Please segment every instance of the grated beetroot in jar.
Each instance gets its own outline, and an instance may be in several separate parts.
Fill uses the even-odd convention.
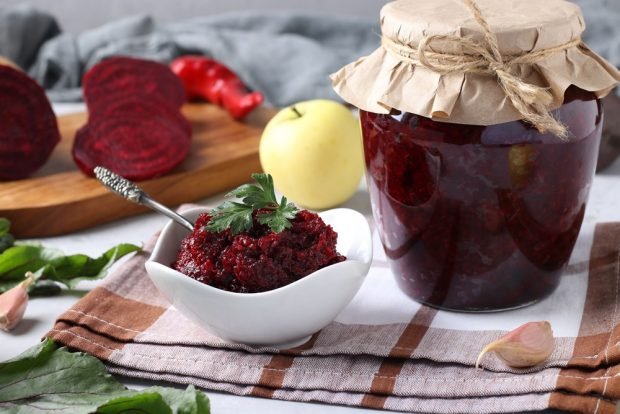
[[[248,232],[232,235],[229,229],[216,233],[204,229],[211,217],[207,214],[202,214],[196,222],[193,232],[183,240],[176,261],[172,264],[173,268],[203,283],[225,290],[242,293],[251,293],[272,290],[292,283],[323,267],[346,260],[336,249],[337,233],[316,214],[305,210],[299,211],[292,221],[292,227],[276,234],[266,226],[257,222],[256,217],[259,210],[254,212],[254,227]]]
[[[570,135],[566,142],[551,134],[541,134],[523,120],[488,126],[464,125],[438,122],[410,113],[394,116],[360,111],[369,186],[374,215],[386,254],[399,285],[408,295],[421,302],[446,309],[473,311],[505,309],[526,305],[549,295],[558,284],[573,248],[582,222],[599,146],[602,118],[600,103],[592,93],[572,87],[566,91],[564,104],[553,114],[567,125]]]
[[[580,7],[565,0],[394,0],[381,8],[381,44],[375,51],[348,64],[330,77],[340,98],[360,109],[368,184],[377,230],[400,289],[419,302],[446,309],[464,311],[487,311],[508,309],[533,303],[552,293],[559,282],[579,233],[596,164],[603,114],[599,99],[611,92],[620,82],[620,71],[585,46],[580,35],[586,30]]]

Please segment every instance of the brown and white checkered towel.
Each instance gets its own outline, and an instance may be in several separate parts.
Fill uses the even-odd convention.
[[[549,408],[586,413],[615,413],[616,401],[620,396],[620,311],[618,307],[620,276],[620,223],[607,223],[583,229],[568,269],[556,293],[536,305],[514,311],[488,314],[468,314],[439,311],[417,304],[400,292],[388,270],[380,245],[375,243],[375,259],[367,279],[357,296],[332,324],[314,335],[308,343],[294,349],[253,348],[224,342],[186,319],[161,297],[146,275],[143,265],[149,254],[144,252],[132,258],[59,318],[48,336],[72,348],[88,352],[103,360],[111,372],[130,377],[169,381],[237,394],[297,401],[310,401],[425,413],[479,413],[529,411]],[[511,370],[490,354],[484,358],[482,371],[473,367],[478,353],[484,346],[522,323],[535,320],[550,320],[557,338],[554,352],[545,365],[529,370]]]

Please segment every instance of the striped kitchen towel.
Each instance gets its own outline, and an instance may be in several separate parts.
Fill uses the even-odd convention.
[[[181,315],[162,298],[145,273],[144,263],[148,256],[148,249],[127,261],[73,307],[60,316],[48,336],[70,348],[90,353],[104,361],[110,372],[129,377],[193,384],[208,390],[296,401],[310,401],[400,411],[427,413],[494,413],[539,410],[548,408],[587,413],[616,413],[616,401],[620,396],[620,312],[618,305],[620,274],[620,223],[604,223],[583,228],[567,270],[557,291],[545,300],[523,309],[499,313],[469,314],[440,311],[416,303],[401,293],[389,271],[380,244],[375,241],[375,259],[368,277],[359,293],[334,322],[313,336],[308,343],[293,349],[254,348],[243,345],[227,343],[204,331]],[[522,323],[538,320],[550,320],[556,336],[556,348],[544,366],[521,370],[508,368],[492,355],[485,356],[482,370],[474,368],[476,357],[484,346]]]

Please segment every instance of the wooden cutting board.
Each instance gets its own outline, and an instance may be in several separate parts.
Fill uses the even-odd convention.
[[[42,237],[65,234],[147,211],[148,209],[129,202],[110,192],[95,179],[87,177],[77,169],[71,156],[71,148],[75,131],[87,122],[87,114],[79,113],[57,118],[62,139],[43,168],[30,178],[16,181],[0,182],[0,217],[5,217],[12,221],[11,232],[18,238]],[[218,192],[233,188],[250,180],[250,173],[261,171],[258,154],[258,145],[264,125],[275,113],[274,109],[258,108],[244,123],[233,121],[226,112],[215,106],[207,104],[188,104],[183,107],[183,113],[193,125],[193,141],[191,153],[182,164],[164,176],[138,183],[151,197],[169,206],[176,206],[182,203],[195,201]]]

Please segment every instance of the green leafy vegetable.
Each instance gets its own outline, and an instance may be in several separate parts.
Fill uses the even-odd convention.
[[[211,219],[205,228],[209,231],[220,232],[229,228],[232,234],[236,234],[251,230],[253,223],[252,214],[257,210],[263,210],[256,215],[258,222],[266,225],[273,231],[277,233],[292,226],[291,221],[299,210],[283,196],[279,203],[275,194],[272,176],[268,174],[252,174],[252,178],[256,181],[258,185],[250,184],[243,185],[232,191],[227,195],[241,199],[243,202],[226,202],[211,211]]]
[[[12,235],[7,233],[8,234],[0,235],[0,253],[4,252],[7,249],[13,245],[14,241],[14,239]]]
[[[8,219],[0,217],[0,253],[1,253],[13,245],[14,241],[14,237],[9,233],[10,227],[10,222]]]
[[[44,281],[48,281],[47,286],[49,292],[49,281],[55,281],[72,289],[82,280],[95,280],[104,277],[110,266],[118,259],[132,252],[139,250],[139,247],[131,244],[120,244],[110,249],[98,258],[94,258],[81,254],[65,256],[60,250],[33,244],[23,244],[18,242],[13,246],[0,254],[0,292],[7,290],[23,280],[25,272],[30,271],[35,274],[35,284],[31,290],[31,294],[43,293]]]
[[[8,290],[23,280],[25,273],[29,271],[34,273],[36,282],[30,289],[30,295],[58,293],[60,289],[57,283],[73,288],[82,280],[93,280],[102,278],[113,263],[125,255],[141,249],[133,244],[120,244],[110,249],[98,258],[94,258],[81,254],[76,254],[67,256],[57,249],[45,247],[37,243],[16,242],[2,251],[2,231],[5,231],[4,235],[9,235],[9,221],[0,217],[0,292]]]
[[[97,258],[92,258],[86,255],[80,254],[76,254],[68,256],[57,256],[39,270],[43,278],[56,281],[73,289],[81,280],[95,280],[104,277],[110,267],[120,258],[130,253],[140,250],[140,247],[130,244],[120,244],[107,251]]]
[[[51,340],[48,339],[13,359],[0,363],[0,412],[11,414],[34,414],[54,412],[63,412],[75,414],[100,413],[105,414],[127,413],[174,414],[206,414],[210,412],[209,401],[206,395],[190,386],[185,391],[170,388],[154,387],[139,391],[129,390],[107,373],[103,364],[96,358],[83,353],[69,353],[66,348],[58,348]]]
[[[3,235],[9,233],[10,228],[10,224],[11,224],[9,220],[5,218],[1,217],[0,218],[0,235]]]

